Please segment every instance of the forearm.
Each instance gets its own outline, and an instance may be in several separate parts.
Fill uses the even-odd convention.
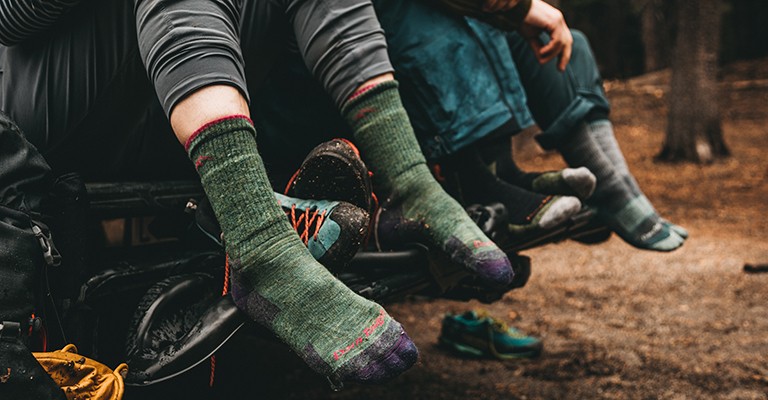
[[[0,0],[0,43],[7,46],[17,44],[34,35],[44,31],[58,21],[60,17],[81,1],[79,0]]]

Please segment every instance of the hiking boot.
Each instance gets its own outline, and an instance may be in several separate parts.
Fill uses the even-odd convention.
[[[310,152],[286,186],[285,194],[289,196],[307,199],[342,200],[350,203],[371,213],[374,205],[370,175],[368,169],[362,160],[358,149],[349,141],[345,139],[334,139],[317,146]]]
[[[288,217],[290,222],[315,259],[331,270],[345,266],[357,252],[368,233],[369,215],[366,211],[348,202],[331,200],[308,200],[298,199],[275,193],[276,198]]]
[[[370,217],[366,211],[352,204],[341,201],[311,200],[298,199],[275,193],[277,200],[292,226],[315,259],[331,270],[343,267],[348,263],[357,251],[367,235]],[[197,225],[205,234],[222,246],[222,238],[221,229],[214,215],[209,202],[205,199],[196,206],[195,217]]]
[[[441,333],[439,339],[439,344],[462,355],[477,357],[491,357],[502,360],[535,357],[541,354],[544,345],[539,339],[526,335],[502,322],[491,317],[486,313],[472,310],[460,315],[447,314],[443,319]]]

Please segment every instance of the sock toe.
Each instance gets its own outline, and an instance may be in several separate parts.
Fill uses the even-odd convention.
[[[592,195],[596,187],[597,180],[594,174],[586,167],[581,167],[577,168],[567,168],[562,171],[562,176],[567,185],[571,187],[578,197],[582,199],[587,199]]]
[[[475,241],[471,246],[467,246],[456,237],[453,237],[446,243],[445,248],[451,260],[472,270],[476,276],[486,283],[497,285],[506,285],[511,282],[514,274],[509,259],[504,252],[499,249],[493,242],[485,242]]]
[[[670,231],[668,235],[664,238],[657,241],[645,248],[656,251],[667,252],[672,251],[682,246],[685,240],[676,233],[674,231]]]
[[[401,325],[393,320],[388,327],[388,331],[397,335],[396,342],[388,349],[381,353],[387,354],[382,357],[370,361],[361,369],[348,371],[341,376],[342,381],[356,382],[370,384],[380,383],[394,378],[410,368],[415,364],[418,359],[418,350],[416,346],[404,330]],[[391,337],[387,332],[382,337]]]
[[[680,236],[681,238],[686,239],[689,237],[689,233],[686,229],[679,225],[674,224],[668,221],[664,220],[664,224],[668,226],[671,230]]]
[[[477,276],[487,282],[493,284],[507,285],[511,282],[514,276],[509,258],[501,250],[497,249],[492,251],[488,251],[476,257],[476,266]]]
[[[552,199],[549,206],[542,210],[541,217],[538,222],[539,226],[544,229],[549,229],[559,225],[566,221],[580,210],[582,205],[578,198],[569,196],[565,196],[561,197],[557,196]]]
[[[684,243],[685,239],[681,237],[676,233],[666,224],[661,221],[650,216],[636,226],[633,230],[629,231],[621,229],[621,224],[613,225],[614,231],[628,243],[638,248],[657,251],[666,252],[674,250],[678,248]]]

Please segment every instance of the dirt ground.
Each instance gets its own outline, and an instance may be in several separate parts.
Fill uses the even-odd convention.
[[[374,387],[352,386],[333,394],[326,383],[296,362],[278,363],[287,354],[279,349],[265,350],[262,372],[233,384],[253,386],[257,398],[405,399],[768,399],[768,273],[748,274],[743,269],[745,263],[768,263],[768,220],[765,209],[768,202],[768,162],[764,154],[768,145],[768,59],[732,64],[724,69],[721,100],[723,110],[725,138],[734,156],[710,165],[660,164],[652,160],[661,147],[666,123],[665,94],[668,74],[658,73],[625,82],[607,82],[617,137],[641,186],[663,216],[687,228],[691,236],[680,250],[666,254],[637,250],[614,236],[607,242],[592,246],[566,242],[524,252],[533,259],[533,273],[526,287],[507,294],[504,299],[490,305],[443,300],[411,299],[386,307],[402,323],[420,348],[420,359],[416,366],[389,384]],[[460,359],[435,346],[443,313],[461,311],[482,306],[522,330],[543,339],[546,352],[538,359],[507,362]],[[558,155],[530,152],[519,159],[528,169],[544,169],[562,165]]]

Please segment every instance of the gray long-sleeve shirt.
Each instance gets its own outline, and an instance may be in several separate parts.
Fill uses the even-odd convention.
[[[81,1],[79,0],[0,0],[0,41],[3,45],[10,46],[21,42],[29,37],[47,29],[58,21],[60,17]]]

